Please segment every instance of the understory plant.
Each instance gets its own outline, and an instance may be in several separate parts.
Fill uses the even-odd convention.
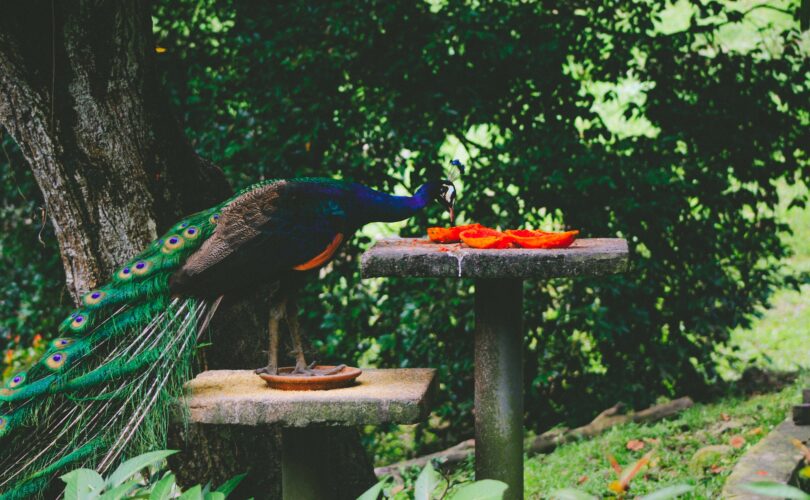
[[[175,475],[161,467],[155,467],[169,456],[177,452],[176,450],[160,450],[139,455],[124,462],[106,477],[91,469],[82,468],[71,471],[60,478],[67,484],[62,495],[66,500],[113,500],[134,499],[165,500],[176,498],[184,500],[225,500],[236,488],[244,478],[245,474],[235,476],[214,490],[210,483],[204,486],[196,485],[184,491],[177,485]]]
[[[412,498],[418,500],[501,500],[508,487],[506,484],[500,481],[487,479],[478,481],[457,482],[437,471],[429,461],[419,475],[411,490],[400,484],[390,485],[392,477],[386,476],[359,497],[358,500],[377,500],[381,498],[401,499]]]

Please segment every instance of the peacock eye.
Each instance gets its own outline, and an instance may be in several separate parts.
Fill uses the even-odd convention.
[[[68,358],[67,353],[55,353],[48,357],[45,362],[46,366],[52,370],[57,370],[63,367],[66,362]]]
[[[151,267],[151,263],[149,261],[145,261],[141,260],[142,261],[137,261],[133,267],[133,272],[138,275],[143,275],[147,273]]]
[[[93,291],[84,296],[84,300],[85,304],[90,305],[94,305],[100,303],[104,298],[106,294],[101,291]]]
[[[184,243],[184,239],[177,235],[173,235],[167,239],[161,251],[165,254],[170,254],[183,247]]]
[[[56,349],[63,349],[73,343],[73,340],[68,338],[57,338],[59,339],[55,339],[52,343],[52,347]]]
[[[125,266],[117,273],[117,277],[120,279],[125,280],[130,279],[132,276],[132,271],[131,267],[127,266]]]
[[[88,322],[88,317],[81,314],[77,314],[73,319],[69,326],[73,331],[79,331],[85,328]]]
[[[25,382],[26,378],[26,374],[24,373],[20,373],[16,375],[9,381],[8,386],[10,388],[15,388],[19,386]]]

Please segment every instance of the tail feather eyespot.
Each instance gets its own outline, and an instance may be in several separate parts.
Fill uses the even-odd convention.
[[[220,218],[220,214],[219,213],[215,213],[211,215],[209,219],[209,222],[216,225],[218,222]]]
[[[120,279],[125,280],[131,279],[133,275],[133,271],[132,269],[129,265],[125,265],[121,270],[119,270],[116,276]]]
[[[50,343],[53,348],[61,350],[66,348],[74,343],[74,340],[69,338],[57,338]]]
[[[89,317],[83,314],[76,314],[71,317],[73,318],[70,324],[68,325],[71,330],[77,331],[81,331],[86,327],[89,322]]]
[[[191,226],[187,228],[186,228],[184,232],[183,233],[183,237],[189,240],[193,240],[197,238],[199,236],[200,232],[199,228],[195,226]]]
[[[138,260],[132,267],[132,272],[137,275],[142,276],[149,272],[152,266],[151,262],[147,260]]]
[[[102,302],[106,296],[105,292],[99,290],[95,290],[88,293],[84,296],[83,301],[86,305],[96,305]]]
[[[161,251],[165,254],[171,254],[180,249],[184,246],[185,240],[181,236],[177,235],[173,235],[168,237],[165,242]]]
[[[50,369],[54,371],[61,369],[64,366],[68,359],[68,355],[65,353],[60,352],[49,355],[45,360],[45,365]]]
[[[26,372],[21,372],[17,374],[8,382],[7,386],[10,390],[18,387],[25,383],[26,377]]]

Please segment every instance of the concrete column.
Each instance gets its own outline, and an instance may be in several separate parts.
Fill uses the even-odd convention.
[[[522,281],[518,279],[477,279],[476,283],[475,302],[475,399],[476,479],[495,479],[508,483],[509,487],[504,499],[523,499],[523,372]]]

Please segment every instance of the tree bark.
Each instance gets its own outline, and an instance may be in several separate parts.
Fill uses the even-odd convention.
[[[28,162],[44,197],[47,212],[59,244],[69,292],[76,303],[82,294],[106,282],[115,269],[135,255],[183,215],[209,207],[232,193],[221,171],[196,154],[169,110],[168,100],[160,88],[155,68],[150,4],[142,1],[37,0],[4,4],[0,24],[0,123],[15,140]],[[280,488],[275,488],[280,468],[276,451],[280,433],[271,428],[260,433],[247,429],[197,428],[175,433],[173,437],[192,436],[196,441],[174,441],[187,447],[182,458],[173,462],[185,484],[225,478],[254,468],[238,493],[259,498],[277,498]],[[266,298],[237,298],[219,313],[213,324],[213,346],[203,362],[210,368],[240,368],[260,366],[264,363]],[[217,455],[227,449],[229,458],[252,457],[246,463]],[[361,446],[356,437],[344,444],[357,450]],[[365,478],[374,478],[369,467]]]
[[[43,196],[62,254],[68,289],[75,300],[86,291],[103,283],[117,266],[155,239],[159,231],[171,225],[179,216],[211,206],[231,192],[221,171],[196,155],[171,115],[157,84],[153,60],[154,47],[149,9],[141,2],[38,2],[14,2],[4,5],[0,35],[0,120],[18,144],[31,166]]]

